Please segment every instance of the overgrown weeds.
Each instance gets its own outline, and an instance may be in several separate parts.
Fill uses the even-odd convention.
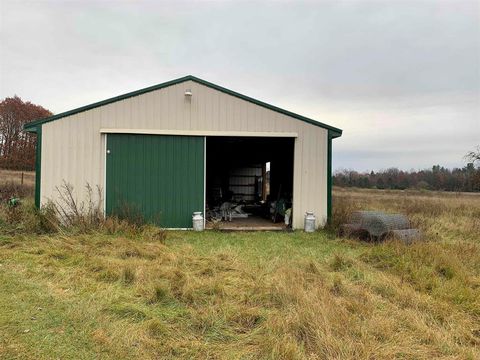
[[[25,198],[33,196],[34,192],[33,186],[29,185],[25,185],[19,184],[12,182],[8,182],[4,184],[0,184],[0,202],[3,203],[12,198]]]
[[[59,228],[59,222],[55,214],[55,210],[51,204],[48,204],[41,209],[37,209],[34,205],[32,199],[25,199],[17,206],[10,206],[5,202],[0,205],[0,233],[11,235],[20,234],[49,234],[58,232]]]
[[[102,192],[99,186],[96,187],[97,199],[94,198],[94,192],[92,188],[89,184],[86,184],[86,201],[78,201],[74,194],[73,186],[64,181],[60,187],[56,186],[56,191],[58,196],[58,200],[52,203],[55,209],[61,224],[68,228],[75,228],[82,232],[87,232],[92,229],[97,229],[103,224],[104,218],[102,206],[103,202],[102,197]]]
[[[340,229],[340,225],[348,223],[351,213],[357,210],[362,209],[363,204],[351,198],[343,196],[335,196],[333,200],[334,205],[332,208],[332,216],[331,221],[327,224],[326,229],[334,232],[338,234]]]
[[[113,235],[122,234],[130,237],[147,236],[153,240],[164,243],[167,235],[164,230],[156,226],[146,223],[140,214],[129,209],[126,205],[122,207],[122,211],[117,215],[105,217],[102,208],[103,201],[102,192],[99,186],[94,190],[88,183],[85,188],[86,196],[85,201],[79,201],[76,196],[73,187],[65,182],[60,186],[56,188],[58,197],[56,201],[51,200],[41,206],[41,210],[35,207],[31,198],[23,198],[18,206],[9,206],[4,200],[0,205],[0,234],[50,234],[54,233],[73,234],[89,234],[100,233]]]

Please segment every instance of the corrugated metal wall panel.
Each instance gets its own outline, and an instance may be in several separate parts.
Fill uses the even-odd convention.
[[[86,184],[104,186],[104,137],[99,134],[100,128],[132,128],[182,130],[220,131],[294,132],[299,133],[295,143],[293,226],[297,228],[303,227],[303,218],[305,211],[313,211],[317,216],[320,226],[326,221],[327,213],[327,130],[303,122],[191,81],[187,81],[170,87],[96,108],[55,121],[43,125],[41,191],[42,202],[56,198],[55,188],[65,180],[74,186],[80,199],[85,196],[84,188]],[[184,95],[184,90],[192,89],[193,96],[188,100]]]
[[[110,134],[107,138],[107,162],[106,191],[106,208],[107,214],[121,214],[129,211],[134,215],[141,214],[146,220],[168,228],[192,228],[191,218],[194,211],[203,211],[204,205],[203,193],[204,185],[204,137]]]

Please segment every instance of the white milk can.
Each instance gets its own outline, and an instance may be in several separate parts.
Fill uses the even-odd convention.
[[[204,219],[202,215],[202,212],[194,212],[192,218],[193,226],[193,230],[196,231],[203,231],[204,229]]]
[[[312,213],[314,212],[306,212],[304,222],[304,231],[307,232],[314,232],[316,228],[316,219],[314,214]]]

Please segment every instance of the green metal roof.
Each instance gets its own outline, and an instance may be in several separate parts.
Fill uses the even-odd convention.
[[[24,125],[24,130],[31,132],[36,132],[37,126],[49,122],[65,117],[89,110],[118,101],[143,94],[177,84],[190,80],[203,85],[263,107],[308,123],[328,130],[333,139],[342,135],[342,130],[317,121],[263,102],[222,87],[196,77],[190,75],[180,78],[138,90],[101,101],[55,115],[45,118],[33,121]]]

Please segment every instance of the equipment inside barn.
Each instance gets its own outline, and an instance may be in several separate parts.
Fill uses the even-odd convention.
[[[417,229],[412,229],[409,219],[404,214],[390,214],[378,211],[356,211],[351,214],[347,225],[346,223],[341,226],[341,234],[349,236],[356,236],[361,238],[375,241],[379,241],[388,238],[395,238],[404,242],[409,243],[421,239],[421,232]]]
[[[207,227],[219,226],[221,228],[265,228],[280,229],[285,227],[285,213],[289,214],[287,226],[290,226],[293,186],[293,157],[294,139],[290,138],[228,137],[209,137],[206,142],[206,213]]]

